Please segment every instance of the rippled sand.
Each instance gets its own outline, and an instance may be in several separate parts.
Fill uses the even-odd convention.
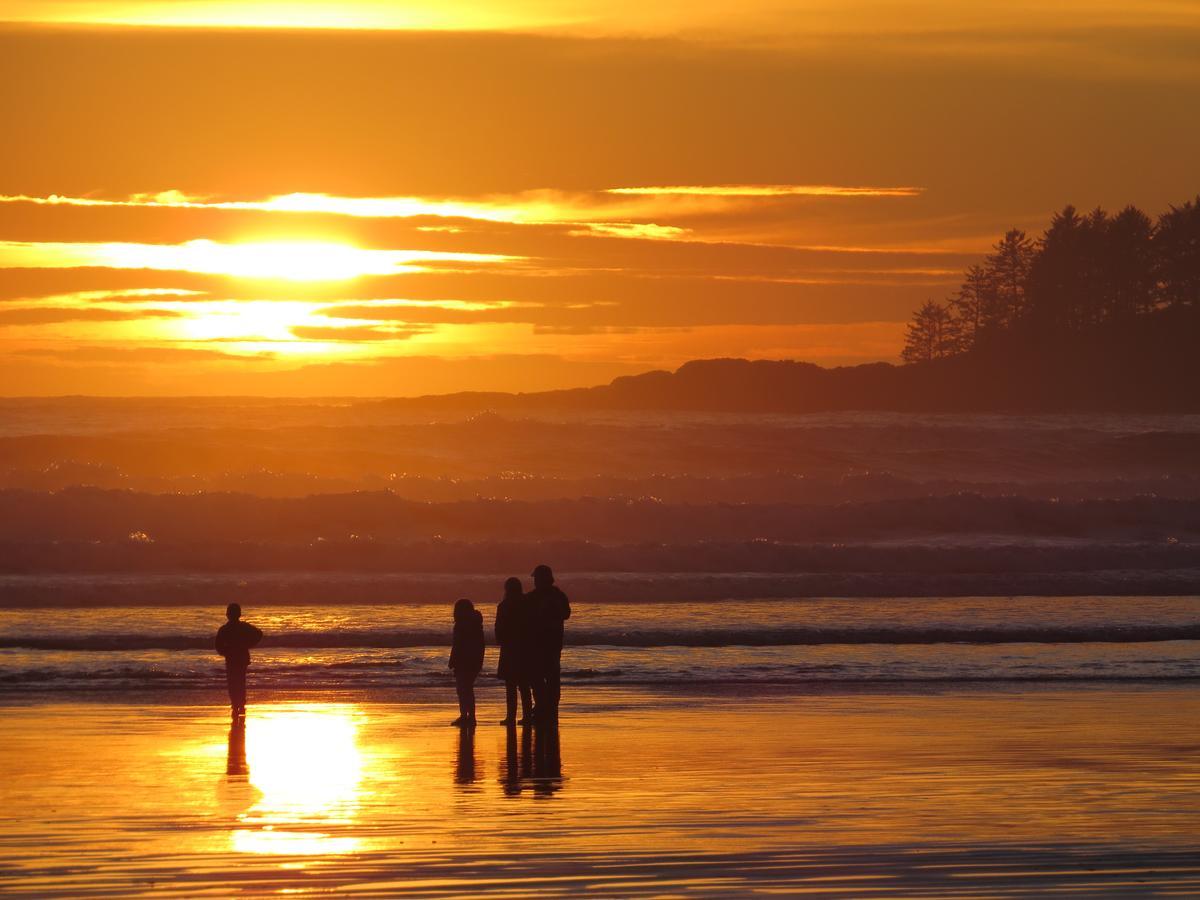
[[[950,897],[1192,895],[1200,894],[1200,725],[1200,688],[1145,687],[822,694],[784,693],[746,698],[573,688],[558,732],[512,731],[493,725],[495,692],[484,695],[486,719],[473,738],[449,727],[451,699],[430,691],[393,704],[329,699],[253,706],[243,734],[231,729],[224,709],[212,706],[85,703],[5,707],[0,766],[5,774],[0,839],[0,893],[34,896],[185,896],[311,892],[359,897],[530,893],[601,896],[772,893],[843,897],[886,895]]]

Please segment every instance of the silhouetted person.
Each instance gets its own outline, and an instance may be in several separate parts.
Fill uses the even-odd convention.
[[[508,578],[504,586],[504,595],[497,607],[495,619],[495,635],[500,648],[497,676],[504,680],[506,697],[506,716],[501,724],[508,726],[529,724],[532,720],[532,683],[534,675],[533,602],[524,592],[520,579]],[[518,723],[516,717],[516,707],[518,692],[520,696],[522,717]]]
[[[546,565],[539,565],[532,572],[535,588],[526,596],[533,601],[533,609],[536,672],[534,687],[537,713],[540,719],[551,720],[557,718],[561,691],[561,655],[564,639],[564,623],[571,613],[568,597],[555,585],[552,569]]]
[[[246,735],[244,720],[235,718],[230,728],[228,743],[227,770],[227,775],[248,775],[248,770],[245,741]]]
[[[240,620],[242,610],[238,603],[230,603],[226,610],[227,621],[217,632],[215,643],[216,652],[225,658],[227,682],[232,714],[235,718],[246,714],[246,673],[250,663],[249,650],[258,645],[264,635],[260,630],[246,622]]]
[[[474,683],[482,668],[485,646],[482,615],[474,608],[470,600],[459,598],[454,607],[454,623],[451,654],[447,665],[454,671],[460,714],[454,725],[474,727],[476,723],[475,708]]]

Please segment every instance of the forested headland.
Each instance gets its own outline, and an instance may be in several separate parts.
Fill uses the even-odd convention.
[[[899,367],[883,362],[829,369],[800,361],[725,359],[694,360],[672,372],[660,371],[619,378],[606,386],[529,394],[465,394],[384,401],[404,407],[436,409],[598,409],[799,412],[861,410],[952,412],[1200,412],[1200,195],[1153,218],[1131,205],[1112,215],[1101,208],[1083,215],[1070,205],[1054,216],[1042,235],[1035,238],[1018,229],[1009,230],[982,260],[966,269],[961,286],[948,298],[928,301],[912,315]]]
[[[1200,199],[1164,211],[1156,220],[1132,205],[1112,215],[1099,208],[1083,215],[1070,205],[1055,215],[1042,235],[1035,240],[1019,229],[1008,230],[982,262],[969,267],[958,290],[944,301],[929,300],[912,315],[902,355],[907,363],[920,363],[967,354],[1023,358],[1058,353],[1070,354],[1082,345],[1102,345],[1112,352],[1112,364],[1119,364],[1129,356],[1154,351],[1154,345],[1182,326],[1194,337],[1200,298]]]

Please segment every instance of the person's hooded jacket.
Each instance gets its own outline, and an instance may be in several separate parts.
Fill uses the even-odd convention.
[[[457,673],[470,674],[478,674],[483,668],[485,643],[482,614],[478,610],[472,609],[465,612],[463,616],[457,617],[454,625],[449,667]]]

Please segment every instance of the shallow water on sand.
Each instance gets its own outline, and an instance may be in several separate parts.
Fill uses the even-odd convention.
[[[33,896],[193,896],[315,891],[351,896],[438,896],[480,892],[614,895],[773,892],[842,896],[877,894],[952,896],[1194,894],[1200,887],[1193,837],[1200,829],[1200,697],[1194,686],[1118,686],[801,694],[785,692],[741,698],[596,687],[572,689],[558,730],[509,730],[496,726],[495,692],[484,694],[483,723],[474,735],[445,726],[452,714],[443,691],[412,691],[407,702],[373,703],[346,696],[254,706],[241,733],[217,706],[70,703],[6,707],[0,765],[6,773],[0,841],[0,891]]]

